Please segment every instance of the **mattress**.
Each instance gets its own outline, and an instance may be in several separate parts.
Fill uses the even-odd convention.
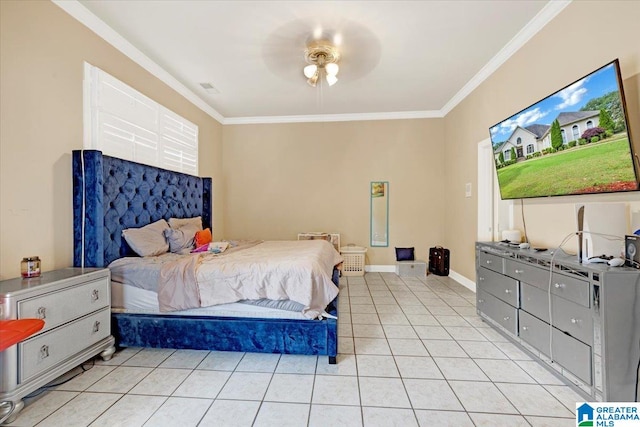
[[[112,281],[111,290],[112,312],[117,313],[154,314],[185,316],[205,316],[228,317],[283,319],[310,320],[300,312],[276,309],[243,303],[232,303],[186,310],[167,312],[160,311],[156,292]]]

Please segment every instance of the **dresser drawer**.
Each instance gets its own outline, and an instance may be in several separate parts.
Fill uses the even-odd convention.
[[[551,284],[551,293],[586,307],[590,307],[590,287],[589,282],[575,278],[554,273]]]
[[[490,318],[495,321],[512,334],[516,335],[518,322],[517,315],[517,309],[486,292],[479,290],[477,296],[477,310],[483,313]]]
[[[548,292],[527,283],[521,282],[520,285],[520,297],[521,309],[529,313],[546,322],[549,322],[549,297]]]
[[[95,311],[101,308],[110,306],[109,288],[110,284],[108,277],[83,284],[62,289],[58,291],[44,294],[18,302],[18,318],[40,318],[45,320],[43,331],[47,331],[72,320]]]
[[[553,359],[566,369],[588,384],[592,384],[591,369],[592,365],[591,356],[591,347],[576,339],[563,333],[559,330],[551,327],[546,323],[535,317],[521,310],[519,314],[519,334],[521,339],[540,351],[544,355],[551,357],[550,350],[550,333],[553,333],[552,347],[553,345]]]
[[[503,258],[496,255],[484,252],[478,252],[478,260],[479,266],[492,270],[499,273],[503,273]]]
[[[18,383],[24,383],[46,370],[110,335],[110,309],[108,307],[98,312],[84,317],[52,331],[41,334],[18,344],[19,370]]]
[[[578,340],[563,333],[557,329],[553,328],[553,357],[557,362],[584,382],[590,385],[592,384],[592,366],[591,347]]]
[[[589,284],[587,281],[553,272],[551,279],[551,293],[582,305],[586,307],[590,307],[590,299]],[[544,268],[532,265],[509,259],[505,259],[505,274],[518,280],[527,283],[545,291],[549,290],[549,282],[550,272],[548,268]]]
[[[536,317],[520,309],[519,316],[519,335],[521,339],[535,348],[543,354],[549,357],[550,351],[550,329],[549,325]]]
[[[478,284],[479,288],[493,295],[507,303],[515,307],[519,307],[518,291],[518,282],[514,279],[511,278],[487,269],[481,266],[478,270]]]
[[[568,333],[572,336],[589,345],[593,345],[593,321],[590,309],[583,306],[553,295],[552,298],[552,303],[553,325],[560,330]]]

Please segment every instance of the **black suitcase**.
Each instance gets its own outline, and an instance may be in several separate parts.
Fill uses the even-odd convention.
[[[441,276],[449,276],[450,255],[450,251],[440,246],[436,246],[429,249],[429,264],[428,269],[430,273]]]

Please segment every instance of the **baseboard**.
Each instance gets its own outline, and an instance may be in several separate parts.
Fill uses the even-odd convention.
[[[460,283],[460,284],[474,292],[476,292],[476,283],[462,275],[452,270],[449,271],[449,276],[456,281]]]

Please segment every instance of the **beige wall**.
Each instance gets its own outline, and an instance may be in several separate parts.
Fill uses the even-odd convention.
[[[442,119],[289,124],[241,125],[223,126],[223,159],[225,190],[225,238],[295,239],[298,232],[315,231],[340,232],[343,244],[369,245],[370,181],[389,181],[390,248],[368,248],[367,264],[394,264],[394,246],[415,246],[417,257],[426,259],[429,247],[441,243],[444,236],[442,202],[444,198],[444,139]]]
[[[640,145],[639,95],[640,69],[640,1],[601,2],[574,1],[452,111],[445,118],[446,199],[444,204],[446,211],[444,225],[446,245],[451,249],[451,269],[474,281],[474,241],[477,234],[477,200],[475,190],[472,198],[464,198],[464,182],[477,183],[477,144],[489,137],[489,127],[612,60],[619,57],[631,123],[631,132],[636,139],[635,144]],[[623,194],[525,200],[525,213],[529,238],[534,245],[553,247],[558,246],[567,234],[575,231],[574,204],[619,201],[629,202],[635,211],[640,201],[640,193],[626,193]],[[516,228],[522,229],[519,213],[519,203],[516,203]],[[577,244],[573,240],[566,248],[574,251]]]
[[[198,125],[200,133],[200,175],[214,177],[215,197],[222,199],[221,161],[222,135],[221,125],[49,1],[13,1],[1,0],[0,6],[0,279],[18,276],[20,260],[23,256],[40,255],[45,271],[72,265],[71,150],[82,148],[82,100],[83,60],[99,67],[170,109]],[[214,217],[216,227],[223,229],[222,205],[218,202],[215,206]]]

